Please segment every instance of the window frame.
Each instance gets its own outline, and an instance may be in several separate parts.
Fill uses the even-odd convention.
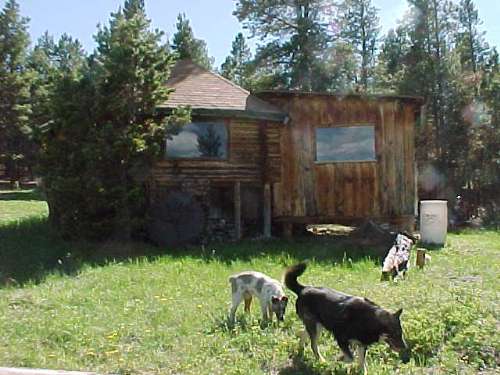
[[[377,140],[376,142],[377,134],[377,128],[375,123],[369,123],[357,122],[350,124],[346,124],[314,126],[314,139],[313,148],[314,156],[313,154],[315,164],[320,164],[343,163],[378,163]],[[317,160],[317,129],[326,129],[349,128],[356,128],[359,127],[373,127],[374,159],[367,159],[345,160]]]
[[[164,140],[165,150],[164,154],[166,160],[181,161],[230,161],[230,149],[231,151],[230,142],[231,137],[230,134],[230,121],[226,119],[222,119],[218,118],[214,119],[200,119],[192,118],[190,122],[184,126],[191,124],[214,124],[223,125],[226,130],[227,139],[225,147],[226,147],[226,153],[225,157],[177,157],[168,155],[168,139]]]

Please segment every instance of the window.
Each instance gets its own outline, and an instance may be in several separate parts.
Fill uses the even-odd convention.
[[[195,122],[183,126],[181,131],[166,141],[166,151],[167,157],[174,158],[199,158],[222,159],[227,158],[227,149],[228,137],[226,125],[222,123],[200,122]]]
[[[331,162],[354,161],[372,161],[376,160],[375,151],[375,132],[373,124],[365,126],[353,126],[322,128],[316,128],[316,161],[320,162],[333,161]]]

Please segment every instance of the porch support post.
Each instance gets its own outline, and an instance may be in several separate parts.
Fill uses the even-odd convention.
[[[234,217],[235,235],[235,239],[240,241],[241,237],[241,185],[240,181],[236,181],[234,185]]]
[[[263,234],[264,238],[271,238],[271,187],[269,183],[264,183],[263,200]]]
[[[288,240],[292,239],[293,235],[293,223],[289,222],[285,222],[284,224],[283,222],[283,234],[284,238]]]

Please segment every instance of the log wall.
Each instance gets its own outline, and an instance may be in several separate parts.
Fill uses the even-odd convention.
[[[174,186],[191,181],[206,181],[212,184],[229,184],[237,181],[261,185],[265,182],[276,182],[280,180],[281,163],[280,134],[283,124],[260,120],[223,119],[219,121],[224,122],[228,129],[228,158],[224,160],[186,159],[170,159],[166,158],[158,162],[153,169],[152,178],[154,186],[158,187],[167,186]],[[203,119],[195,119],[195,121],[203,121]]]

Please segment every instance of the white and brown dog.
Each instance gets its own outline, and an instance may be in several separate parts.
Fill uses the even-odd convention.
[[[288,300],[283,290],[282,284],[278,281],[262,273],[254,271],[246,271],[234,275],[229,278],[232,294],[232,305],[230,313],[230,321],[234,323],[236,311],[243,298],[245,302],[245,312],[249,312],[253,296],[259,298],[263,321],[272,321],[272,313],[276,314],[278,321],[283,321]]]

